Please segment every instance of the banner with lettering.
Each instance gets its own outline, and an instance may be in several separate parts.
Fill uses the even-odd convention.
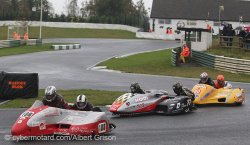
[[[31,98],[38,97],[39,81],[38,74],[36,73],[12,73],[0,72],[0,99],[6,99],[25,98]]]

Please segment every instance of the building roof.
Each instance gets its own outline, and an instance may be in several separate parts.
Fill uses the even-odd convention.
[[[224,21],[239,21],[239,17],[242,16],[244,22],[250,22],[250,1],[244,0],[153,0],[153,2],[151,14],[151,18],[170,19],[179,19],[200,20],[208,20],[219,21],[219,8],[220,6],[224,6],[224,11],[221,11],[221,20]]]

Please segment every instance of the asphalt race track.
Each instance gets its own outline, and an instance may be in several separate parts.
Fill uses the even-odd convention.
[[[9,133],[12,125],[20,114],[25,110],[23,109],[14,109],[0,110],[0,145],[17,144],[33,144],[37,145],[48,144],[46,145],[55,144],[61,145],[72,144],[114,144],[125,145],[129,144],[142,145],[150,144],[157,145],[250,145],[250,114],[249,97],[250,84],[244,83],[232,83],[234,87],[240,87],[246,90],[247,99],[244,105],[238,107],[234,106],[217,106],[203,107],[192,113],[181,115],[171,116],[157,115],[151,114],[129,117],[113,117],[110,113],[106,113],[117,126],[117,128],[110,136],[114,136],[116,140],[108,141],[100,141],[96,140],[88,141],[23,141],[21,142],[7,141],[3,138]],[[40,81],[40,88],[44,88],[48,85],[55,85],[59,88],[70,89],[85,88],[111,90],[119,90],[126,91],[132,82],[137,82],[141,83],[142,87],[146,89],[164,89],[172,93],[171,88],[172,84],[178,80],[182,82],[186,86],[191,88],[197,81],[192,79],[165,77],[135,74],[103,72],[88,70],[86,69],[101,61],[111,57],[151,50],[174,47],[180,45],[172,41],[148,40],[123,40],[101,39],[52,39],[45,42],[60,42],[67,43],[78,42],[82,44],[83,48],[79,50],[48,52],[42,52],[15,56],[3,57],[0,58],[0,71],[21,72],[35,72],[39,73]]]

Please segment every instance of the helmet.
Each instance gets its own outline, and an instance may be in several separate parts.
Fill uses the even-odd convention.
[[[79,109],[84,109],[85,108],[87,104],[87,100],[85,95],[82,94],[77,96],[76,105]]]
[[[208,74],[205,72],[204,72],[200,75],[201,81],[201,83],[206,83],[208,79]]]
[[[136,93],[140,92],[141,89],[138,83],[133,83],[135,84],[131,84],[130,89],[131,89],[131,93]]]
[[[180,95],[182,90],[182,85],[178,82],[176,82],[173,86],[173,91],[178,95]]]
[[[223,86],[225,82],[224,76],[222,75],[218,75],[217,77],[217,81],[220,86]]]
[[[45,90],[45,99],[50,102],[53,102],[51,101],[55,100],[56,96],[56,90],[55,86],[48,86]]]

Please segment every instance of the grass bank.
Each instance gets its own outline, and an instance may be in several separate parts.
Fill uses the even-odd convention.
[[[92,29],[72,28],[59,28],[43,27],[42,30],[42,38],[110,38],[129,39],[134,39],[135,37],[135,33],[123,30],[118,30],[98,29]],[[29,37],[32,38],[39,38],[39,27],[29,27]],[[7,27],[0,27],[0,39],[2,39],[3,40],[7,38]]]
[[[52,47],[51,49],[52,44],[42,44],[44,45],[32,46],[22,46],[18,47],[6,48],[1,48],[0,51],[0,57],[2,56],[6,56],[15,55],[22,54],[31,53],[45,51],[53,51]]]
[[[219,39],[217,38],[215,39],[213,39],[213,44],[211,48],[206,51],[208,53],[216,55],[224,56],[229,57],[242,59],[246,59],[250,60],[250,51],[246,51],[246,50],[242,48],[232,47],[233,48],[225,47],[220,47],[219,44]],[[234,37],[234,41],[237,42],[238,42],[238,37]]]
[[[123,92],[113,91],[109,91],[91,90],[59,90],[58,92],[63,95],[65,100],[72,103],[75,102],[76,98],[79,94],[83,94],[86,95],[89,102],[93,103],[93,105],[97,106],[110,105],[116,98],[122,94],[123,94]],[[44,90],[40,90],[39,93],[39,97],[35,98],[25,99],[16,99],[8,102],[2,105],[0,105],[0,108],[27,108],[31,106],[34,102],[36,100],[42,100],[42,96],[44,95]]]
[[[107,66],[108,69],[118,70],[130,73],[152,74],[155,75],[175,76],[193,78],[198,78],[200,74],[204,71],[205,71],[213,78],[217,78],[215,77],[219,74],[223,74],[225,76],[226,80],[244,82],[250,82],[250,77],[249,75],[241,74],[235,74],[227,72],[216,70],[210,68],[198,66],[177,67],[173,67],[171,64],[171,52],[170,48],[165,50],[139,54],[123,58],[114,58],[98,64],[100,66]]]

